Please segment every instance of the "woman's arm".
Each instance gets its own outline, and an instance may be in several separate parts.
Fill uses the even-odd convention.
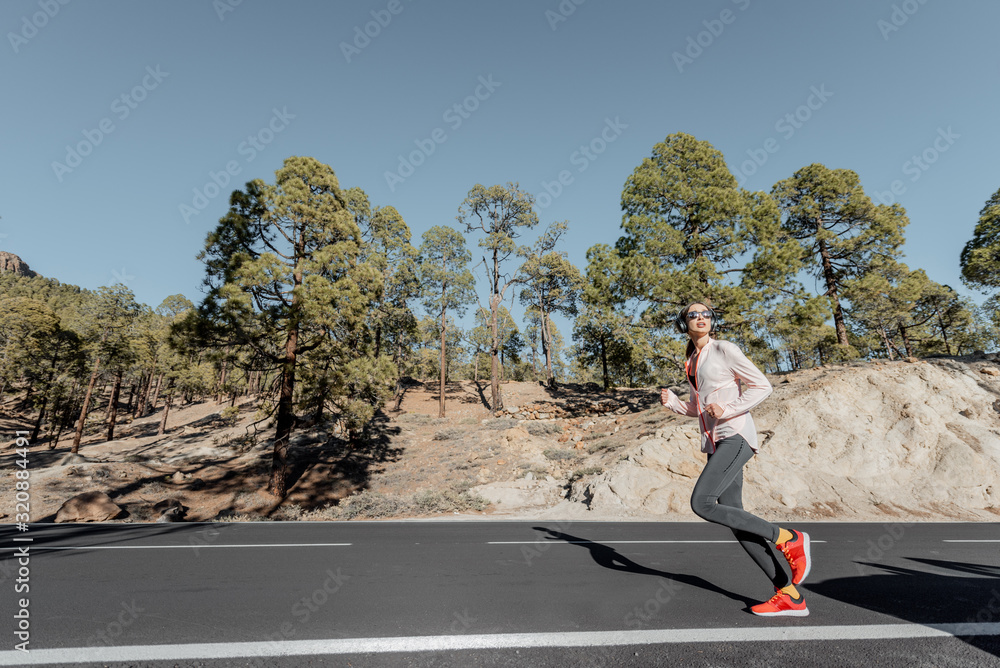
[[[664,388],[661,391],[661,404],[676,413],[692,417],[698,417],[697,406],[694,400],[686,402],[681,401],[671,390]]]
[[[727,364],[735,376],[745,384],[742,394],[737,400],[723,406],[723,412],[719,417],[724,420],[747,412],[759,404],[770,395],[773,389],[770,383],[764,375],[745,355],[734,343],[724,347]]]

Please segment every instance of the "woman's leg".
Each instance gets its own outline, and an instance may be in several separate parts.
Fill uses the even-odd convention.
[[[733,530],[748,533],[773,543],[778,539],[779,527],[743,510],[741,502],[738,506],[728,505],[720,502],[720,498],[739,476],[742,484],[742,467],[753,455],[753,451],[742,436],[735,435],[717,442],[715,453],[709,456],[708,462],[695,485],[691,499],[692,510],[700,517],[711,522],[726,526]]]
[[[771,542],[759,536],[749,532],[737,529],[732,529],[733,533],[743,548],[773,584],[776,589],[782,589],[793,582],[785,559],[778,551]],[[742,491],[743,477],[742,468],[732,483],[719,497],[718,504],[743,509],[742,500]]]

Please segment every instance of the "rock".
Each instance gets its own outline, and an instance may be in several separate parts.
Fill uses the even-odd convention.
[[[4,251],[0,251],[0,273],[12,273],[19,276],[30,278],[38,276],[38,274],[30,269],[28,265],[17,255]]]
[[[177,484],[182,484],[185,480],[185,475],[180,471],[176,471],[170,478],[171,482]]]
[[[988,367],[984,367],[980,369],[980,373],[987,375],[994,376],[1000,376],[1000,370],[994,368]]]
[[[155,523],[183,522],[187,509],[178,499],[166,499],[155,504],[152,509],[155,516],[156,515]]]
[[[92,463],[94,460],[89,459],[78,454],[69,453],[58,460],[56,465],[60,466],[77,465]]]
[[[105,492],[93,491],[77,495],[66,501],[57,512],[55,522],[59,523],[72,522],[101,522],[117,518],[123,513],[122,508],[115,504]]]
[[[497,505],[499,510],[510,510],[528,507],[548,506],[557,503],[561,497],[562,486],[555,479],[542,481],[524,478],[513,481],[491,483],[474,487],[469,491]]]

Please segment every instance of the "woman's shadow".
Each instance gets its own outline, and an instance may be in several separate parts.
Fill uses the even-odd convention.
[[[561,540],[587,549],[595,562],[604,568],[641,575],[647,575],[659,577],[682,584],[701,588],[745,604],[748,608],[757,601],[726,590],[698,576],[680,573],[671,573],[650,568],[636,563],[619,553],[613,547],[544,527],[532,527],[536,530],[548,534],[547,539],[554,540]]]

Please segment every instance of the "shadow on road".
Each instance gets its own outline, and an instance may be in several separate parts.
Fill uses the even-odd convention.
[[[724,589],[698,576],[680,573],[672,573],[654,569],[638,564],[619,553],[612,547],[548,528],[536,526],[535,530],[548,534],[548,538],[555,540],[561,540],[588,549],[593,560],[599,565],[608,569],[643,575],[660,577],[686,585],[697,587],[719,594],[736,601],[743,603],[748,607],[759,602]]]
[[[1000,566],[975,564],[932,559],[908,558],[909,561],[928,566],[939,572],[931,572],[898,566],[867,562],[856,562],[859,569],[859,576],[833,579],[805,585],[807,590],[850,605],[895,617],[908,622],[920,624],[953,624],[970,625],[1000,622]],[[1000,657],[1000,639],[996,636],[962,636],[960,627],[958,635],[962,640],[987,653]],[[862,567],[883,571],[876,574],[861,574]]]

